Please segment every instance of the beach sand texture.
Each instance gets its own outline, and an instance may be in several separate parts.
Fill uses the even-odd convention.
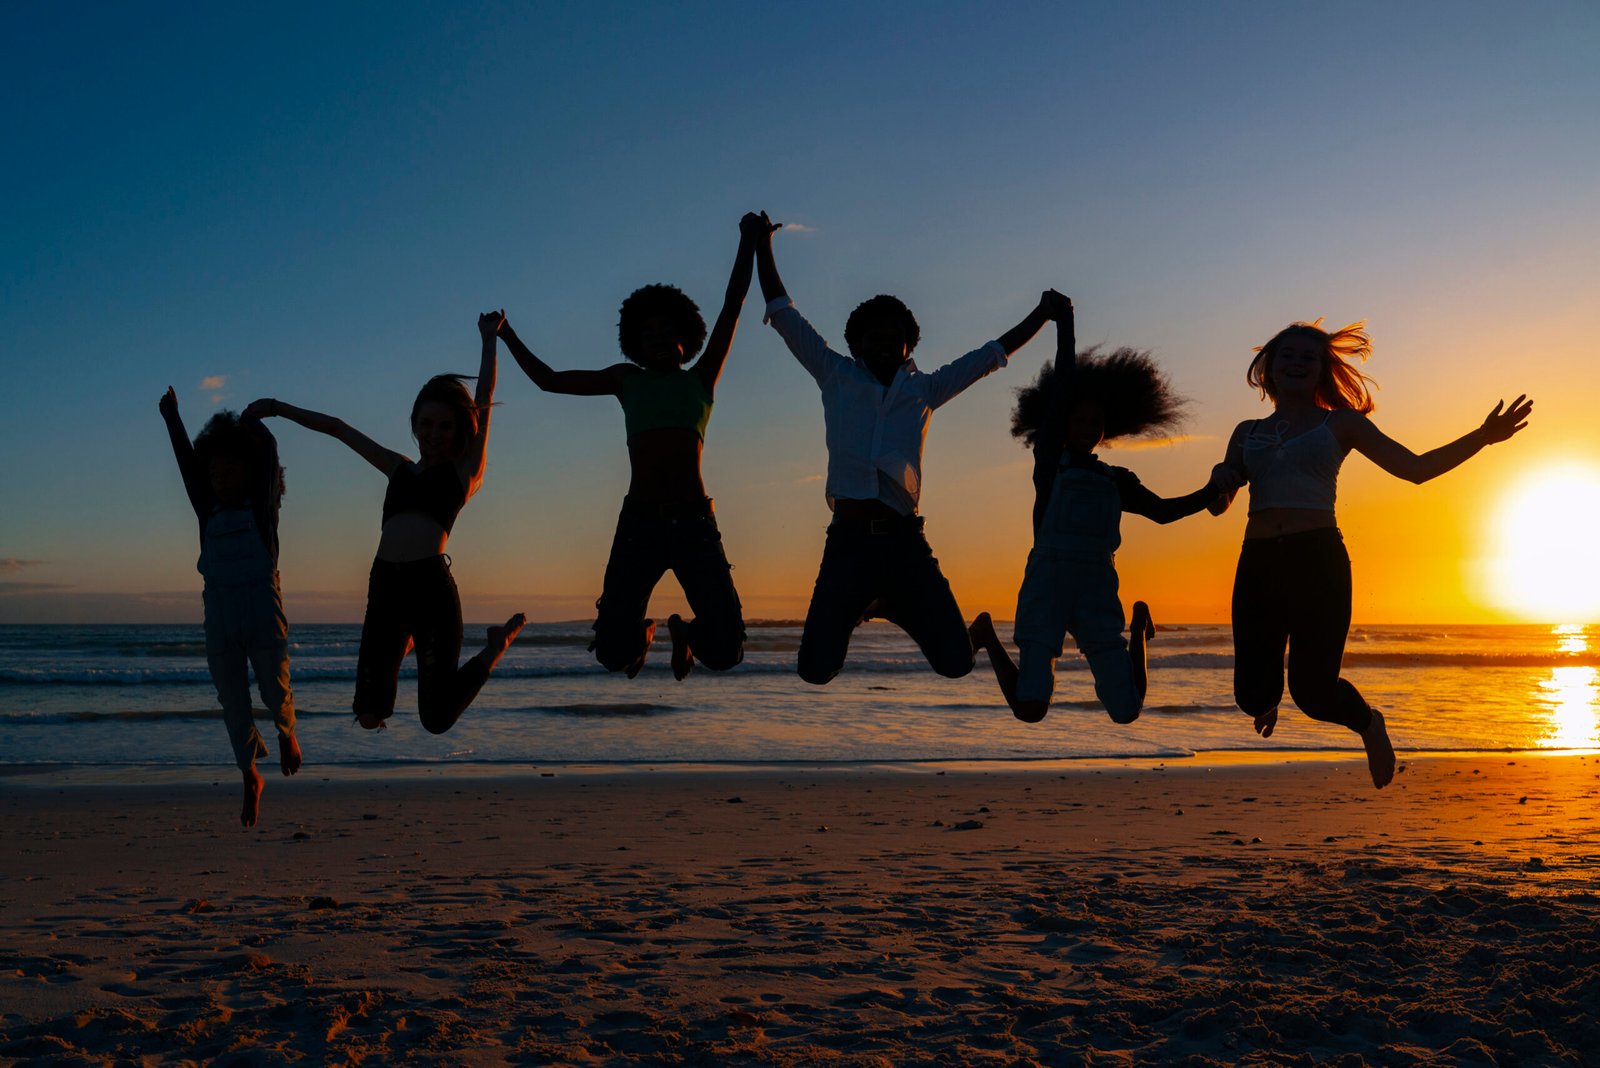
[[[609,773],[566,768],[514,777],[344,778],[269,781],[260,829],[239,831],[232,777],[211,785],[77,785],[32,775],[1,779],[0,1059],[20,1063],[203,1062],[889,1065],[1595,1063],[1600,1054],[1600,840],[1595,831],[1600,757],[1513,755],[1410,760],[1392,789],[1374,793],[1359,762],[1188,763],[1019,772],[962,768]]]

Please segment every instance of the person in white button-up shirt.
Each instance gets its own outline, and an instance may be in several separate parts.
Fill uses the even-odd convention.
[[[832,350],[792,304],[778,274],[769,237],[757,244],[757,268],[770,323],[821,389],[828,454],[826,494],[834,514],[802,636],[797,669],[804,680],[823,685],[839,673],[854,629],[864,618],[881,617],[900,626],[915,640],[935,671],[950,678],[963,677],[973,669],[974,653],[965,619],[924,537],[918,508],[924,438],[933,411],[1000,366],[1049,321],[1046,298],[1006,334],[927,374],[908,358],[921,336],[914,316],[896,297],[879,295],[857,307],[844,326],[849,357]]]

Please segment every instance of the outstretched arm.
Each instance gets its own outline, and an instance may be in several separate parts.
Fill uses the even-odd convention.
[[[740,221],[740,242],[721,311],[710,334],[703,353],[694,366],[708,393],[713,393],[729,352],[736,329],[741,308],[750,284],[756,247],[762,239],[770,240],[770,234],[776,227],[763,212],[759,214],[747,213]]]
[[[936,409],[948,402],[986,375],[1007,363],[1009,355],[1033,338],[1051,316],[1050,309],[1054,304],[1055,291],[1051,290],[1043,294],[1038,304],[1022,321],[999,338],[939,368],[930,374],[927,397],[930,408]]]
[[[401,464],[409,461],[406,456],[383,447],[336,417],[298,407],[270,398],[263,398],[252,402],[242,414],[246,418],[283,417],[308,429],[331,436],[345,444],[387,477]]]
[[[1221,499],[1225,502],[1229,494],[1226,484],[1228,480],[1214,471],[1212,480],[1194,492],[1179,497],[1165,498],[1158,495],[1130,476],[1126,484],[1119,483],[1123,511],[1143,516],[1163,525],[1193,515],[1214,505]]]
[[[598,370],[579,370],[557,371],[545,363],[527,347],[502,315],[498,333],[521,368],[540,389],[546,392],[588,396],[611,395],[620,397],[622,386],[621,364]]]
[[[1060,294],[1053,290],[1049,290],[1042,296],[1039,304],[1020,322],[997,339],[1008,357],[1032,340],[1042,328],[1052,317],[1048,305],[1053,304],[1053,298],[1061,298]]]
[[[178,404],[174,389],[169,386],[157,405],[165,423],[187,495],[197,514],[204,518],[210,507],[209,486],[206,473],[199,470],[194,451],[178,410]]]
[[[1349,412],[1341,420],[1342,437],[1347,433],[1349,446],[1365,455],[1387,473],[1417,484],[1426,482],[1459,466],[1489,444],[1505,441],[1525,427],[1532,410],[1532,402],[1520,394],[1508,407],[1501,400],[1478,427],[1450,443],[1420,455],[1414,453],[1382,432],[1366,417]]]
[[[755,246],[756,267],[764,301],[768,303],[788,296],[776,266],[772,245],[772,233],[780,228],[780,224],[771,224],[764,235],[758,234]],[[763,211],[760,216],[763,221],[767,221],[767,214]],[[741,222],[741,234],[744,226]]]
[[[496,334],[505,319],[504,309],[480,314],[478,325],[482,344],[479,375],[477,376],[474,403],[478,418],[478,432],[468,443],[461,464],[469,498],[480,488],[486,464],[486,450],[497,371]]]

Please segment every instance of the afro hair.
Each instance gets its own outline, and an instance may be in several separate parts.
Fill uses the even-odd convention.
[[[914,351],[920,339],[920,329],[916,319],[907,306],[896,297],[880,294],[863,302],[852,311],[846,322],[844,335],[847,346],[855,356],[857,344],[862,334],[870,328],[869,323],[878,318],[896,318],[905,333],[907,355]]]
[[[1058,396],[1055,362],[1045,361],[1034,383],[1017,391],[1017,403],[1012,416],[1012,434],[1032,447],[1044,433],[1061,428],[1071,404],[1088,401],[1098,404],[1104,416],[1106,441],[1129,436],[1155,436],[1180,424],[1188,400],[1178,395],[1149,352],[1126,347],[1118,348],[1102,358],[1096,346],[1079,353],[1067,395]]]
[[[193,442],[195,457],[203,465],[209,464],[212,459],[223,457],[251,465],[259,461],[263,455],[260,445],[254,436],[240,425],[240,415],[230,410],[222,410],[211,416]]]
[[[686,363],[698,353],[706,338],[705,322],[696,303],[675,286],[662,284],[651,284],[637,289],[626,298],[621,307],[618,328],[619,347],[625,357],[636,364],[645,365],[645,356],[639,334],[642,323],[647,318],[660,317],[672,323],[682,344],[683,354],[682,363]]]

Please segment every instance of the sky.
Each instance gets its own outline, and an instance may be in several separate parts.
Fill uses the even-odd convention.
[[[1527,392],[1538,402],[1528,431],[1419,488],[1350,457],[1340,483],[1340,523],[1355,562],[1357,622],[1491,622],[1539,616],[1505,581],[1594,587],[1586,536],[1557,553],[1538,534],[1497,535],[1526,484],[1565,464],[1554,495],[1600,521],[1595,301],[1600,281],[1600,8],[1585,3],[1113,4],[341,4],[269,6],[57,2],[0,6],[1,123],[8,162],[0,173],[0,349],[9,399],[0,438],[0,622],[199,621],[198,538],[156,407],[170,383],[192,434],[212,411],[268,395],[339,416],[389,447],[408,452],[410,400],[431,373],[476,370],[478,313],[501,306],[530,347],[560,369],[617,363],[616,309],[632,288],[655,281],[680,285],[714,318],[747,210],[791,224],[774,242],[795,303],[839,349],[849,309],[879,291],[900,295],[922,323],[917,363],[926,371],[1004,332],[1051,286],[1074,298],[1080,342],[1148,348],[1193,403],[1179,441],[1103,453],[1168,496],[1200,487],[1236,422],[1267,411],[1243,379],[1253,348],[1292,320],[1369,321],[1380,428],[1420,453],[1473,429],[1497,399]],[[468,620],[589,617],[628,475],[622,416],[614,399],[542,395],[503,351],[486,483],[459,519],[449,545]],[[747,300],[707,437],[704,471],[748,617],[802,617],[827,526],[822,412],[816,387],[762,321],[758,290]],[[935,414],[927,439],[922,514],[964,610],[1010,618],[1031,538],[1029,456],[1009,435],[1010,404],[1055,345],[1049,329],[999,371]],[[276,422],[287,479],[280,567],[290,621],[358,621],[385,488],[382,477],[335,440]],[[1150,600],[1160,621],[1223,622],[1245,515],[1243,506],[1161,527],[1127,516],[1118,565],[1125,598]],[[651,605],[658,616],[683,604],[670,576]]]

